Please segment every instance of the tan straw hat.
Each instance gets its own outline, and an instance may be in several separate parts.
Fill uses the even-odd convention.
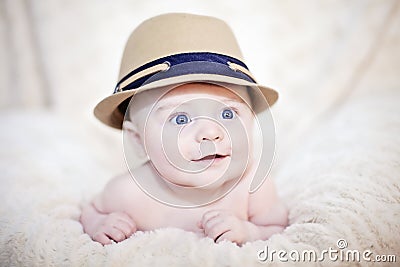
[[[181,13],[173,13],[157,16],[146,20],[135,29],[127,41],[123,55],[117,84],[112,95],[102,100],[94,109],[95,116],[104,123],[112,127],[121,129],[125,110],[130,99],[136,92],[172,85],[191,82],[225,83],[259,88],[269,106],[273,105],[278,97],[278,93],[274,90],[264,86],[258,85],[248,68],[244,63],[243,57],[237,42],[230,27],[223,21],[213,17],[204,16]]]

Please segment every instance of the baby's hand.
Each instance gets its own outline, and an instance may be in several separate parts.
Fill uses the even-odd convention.
[[[241,244],[245,242],[247,238],[247,229],[244,221],[238,218],[230,212],[225,210],[212,210],[205,213],[199,223],[199,227],[204,230],[205,235],[213,239],[217,243],[224,240],[228,240],[236,243]]]
[[[111,240],[119,242],[124,240],[130,236],[137,230],[136,225],[130,216],[123,212],[115,212],[108,214],[99,222],[97,230],[94,233],[92,237],[93,240],[99,242],[104,245],[111,244]]]

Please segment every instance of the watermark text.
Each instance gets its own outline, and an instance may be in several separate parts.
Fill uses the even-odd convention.
[[[301,251],[295,250],[277,250],[269,249],[267,245],[263,249],[258,251],[257,255],[259,262],[272,262],[276,261],[285,262],[317,262],[330,261],[334,262],[338,261],[349,262],[359,262],[363,261],[368,262],[396,262],[396,254],[381,255],[375,254],[369,249],[362,251],[355,249],[353,250],[347,249],[348,245],[346,239],[339,239],[336,243],[336,248],[330,247],[321,251],[311,250],[305,250]]]

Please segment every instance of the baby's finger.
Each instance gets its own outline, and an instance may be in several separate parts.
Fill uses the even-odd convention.
[[[101,232],[96,232],[92,237],[93,240],[102,244],[103,245],[107,245],[112,243],[110,239],[109,239],[105,233]]]
[[[119,221],[115,222],[114,227],[121,231],[125,236],[127,238],[133,234],[136,230],[136,228],[132,228],[131,225],[126,222],[122,220],[117,220]]]
[[[238,245],[242,245],[245,241],[245,237],[244,237],[243,233],[236,231],[231,230],[224,233],[219,237],[217,238],[215,242],[218,243],[224,241],[229,241],[237,243]]]
[[[223,241],[228,241],[226,240],[234,242],[236,240],[233,240],[233,233],[232,235],[233,231],[231,230],[227,230],[229,231],[226,231],[215,238],[214,241],[217,243],[219,243]]]
[[[203,214],[201,221],[201,224],[203,228],[204,228],[208,221],[220,215],[222,211],[220,210],[210,210]]]
[[[130,227],[131,228],[136,230],[136,225],[134,221],[127,213],[123,212],[118,212],[119,218],[120,219],[126,222]]]
[[[111,228],[107,229],[106,234],[107,236],[117,242],[123,241],[126,237],[124,233],[118,229],[114,227],[109,227]]]
[[[205,231],[207,235],[215,241],[220,238],[220,236],[227,232],[231,230],[231,228],[229,224],[225,223],[222,221],[219,222],[214,224],[213,227],[210,228]]]
[[[208,220],[203,226],[203,228],[206,234],[209,235],[209,234],[212,230],[216,228],[216,226],[223,223],[224,219],[223,217],[219,216],[215,216]]]

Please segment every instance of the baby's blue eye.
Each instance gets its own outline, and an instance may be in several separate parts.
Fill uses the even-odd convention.
[[[184,114],[180,114],[176,116],[175,119],[175,123],[179,125],[188,124],[186,123],[190,122],[190,120],[188,116]]]
[[[227,109],[223,110],[221,115],[223,119],[233,119],[234,117],[234,112],[230,109]]]

